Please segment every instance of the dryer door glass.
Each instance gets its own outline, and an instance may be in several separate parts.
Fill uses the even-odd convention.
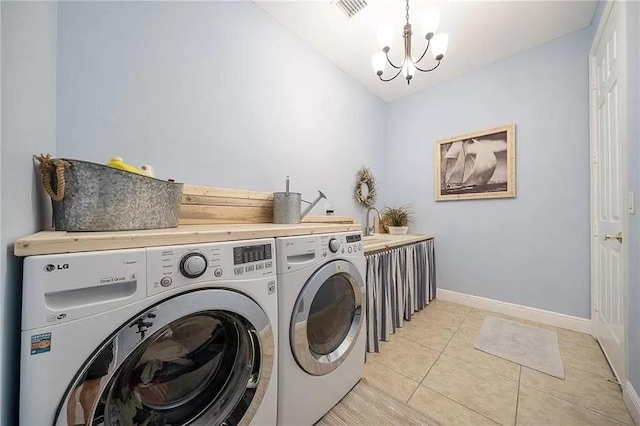
[[[312,275],[301,290],[293,310],[290,327],[291,349],[298,364],[307,372],[314,375],[325,375],[336,369],[346,358],[354,348],[363,324],[364,282],[357,268],[350,262],[338,260],[325,264]]]
[[[87,425],[135,425],[158,426],[162,425],[237,424],[259,403],[270,376],[273,348],[271,329],[265,314],[253,301],[239,294],[221,290],[207,290],[177,297],[161,304],[138,316],[113,339],[107,342],[76,381],[65,406],[66,422],[61,422],[59,417],[57,424],[72,425],[80,417],[84,417]],[[241,302],[245,305],[216,310],[202,310],[205,304],[219,304],[226,295],[231,295],[228,302]],[[82,410],[82,416],[78,416],[77,410]]]
[[[310,349],[318,354],[326,355],[336,350],[346,337],[351,327],[356,310],[355,295],[353,288],[348,279],[341,275],[334,275],[324,282],[318,290],[311,305],[307,325],[307,332]]]

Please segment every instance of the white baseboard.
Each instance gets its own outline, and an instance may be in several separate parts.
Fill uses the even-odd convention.
[[[461,304],[522,319],[562,328],[582,333],[591,334],[592,331],[590,319],[582,318],[525,306],[495,300],[466,294],[443,289],[437,289],[437,297],[443,300]]]
[[[628,380],[623,387],[623,397],[629,411],[636,425],[640,425],[640,398],[632,385]]]

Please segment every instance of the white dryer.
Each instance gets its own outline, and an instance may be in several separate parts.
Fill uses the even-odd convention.
[[[364,370],[366,334],[365,321],[365,261],[361,233],[352,232],[334,234],[276,238],[279,306],[279,361],[278,424],[282,426],[304,426],[314,424],[349,392],[361,378]]]
[[[20,424],[32,426],[85,424],[90,425],[275,425],[277,413],[277,305],[275,248],[273,239],[28,257],[24,263],[21,366]]]

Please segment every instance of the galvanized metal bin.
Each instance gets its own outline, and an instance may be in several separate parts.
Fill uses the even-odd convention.
[[[172,228],[177,227],[183,184],[165,181],[90,162],[70,159],[46,159],[50,164],[41,167],[44,187],[47,188],[46,177],[48,173],[53,193],[47,191],[52,198],[54,226],[56,230],[73,231],[115,231]],[[54,199],[60,191],[57,173],[61,173],[63,168],[63,196],[59,202]],[[61,160],[70,165],[65,168],[56,165],[64,164]]]

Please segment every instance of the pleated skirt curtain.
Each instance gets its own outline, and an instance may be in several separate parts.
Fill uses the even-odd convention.
[[[415,312],[423,309],[436,295],[435,259],[434,244],[433,239],[367,256],[366,288],[367,298],[366,312],[367,318],[367,352],[379,352],[379,340],[389,340],[390,334],[394,333],[396,328],[402,327],[404,320],[410,320]]]

